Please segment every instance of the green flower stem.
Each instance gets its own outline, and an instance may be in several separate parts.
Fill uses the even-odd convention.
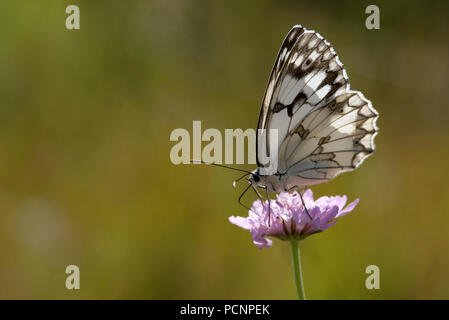
[[[296,287],[299,301],[300,300],[306,300],[305,294],[304,291],[303,280],[301,267],[301,263],[300,252],[298,244],[299,240],[294,239],[292,240],[291,241],[291,246],[293,262],[293,266],[295,279]]]

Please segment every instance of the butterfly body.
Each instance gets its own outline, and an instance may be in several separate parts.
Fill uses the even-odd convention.
[[[287,35],[279,52],[267,86],[258,122],[257,145],[257,160],[258,168],[252,172],[248,180],[255,187],[263,188],[271,192],[279,192],[288,191],[296,187],[302,187],[329,181],[342,172],[354,170],[375,150],[374,139],[378,129],[375,123],[379,114],[361,92],[350,90],[349,80],[344,67],[331,45],[317,32],[295,25]]]
[[[277,193],[289,191],[296,187],[303,187],[324,182],[324,181],[304,179],[296,176],[291,176],[285,173],[276,172],[275,174],[271,175],[261,175],[256,168],[252,173],[248,180],[254,187],[267,188],[268,191]]]

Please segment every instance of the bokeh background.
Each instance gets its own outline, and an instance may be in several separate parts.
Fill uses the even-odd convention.
[[[449,152],[447,93],[449,80],[449,7],[446,1],[250,1],[163,0],[157,1],[11,1],[2,1],[0,13],[0,299],[53,299],[215,299],[295,299],[295,293],[289,245],[276,240],[272,248],[260,250],[253,245],[249,233],[228,223],[228,216],[248,214],[236,201],[240,191],[230,184],[240,174],[212,167],[193,165],[173,165],[169,159],[171,130],[178,128],[192,129],[192,120],[201,120],[204,128],[255,128],[267,80],[282,40],[292,26],[299,23],[324,35],[333,45],[347,69],[353,89],[362,90],[380,113],[376,153],[356,171],[339,176],[335,181],[312,188],[316,195],[348,194],[350,200],[361,198],[358,208],[327,231],[301,242],[306,292],[310,299],[449,299],[449,177],[447,167]],[[81,267],[81,290],[70,291],[65,288],[65,267],[71,263]],[[65,28],[65,7],[77,3],[81,12],[81,30],[70,31]],[[365,7],[371,3],[380,6],[381,30],[365,29]],[[365,289],[365,267],[372,264],[380,266],[381,290]],[[255,166],[241,165],[248,170]]]

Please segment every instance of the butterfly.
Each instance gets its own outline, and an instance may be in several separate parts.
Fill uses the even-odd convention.
[[[267,86],[259,116],[256,142],[257,162],[258,168],[252,172],[249,180],[252,186],[265,188],[269,192],[281,192],[329,181],[341,173],[356,169],[375,149],[374,139],[378,131],[376,124],[378,113],[360,91],[350,90],[349,80],[344,67],[331,45],[318,33],[312,30],[308,30],[300,25],[295,25],[287,35],[280,49]],[[270,137],[272,132],[277,133],[277,137]]]
[[[261,198],[257,188],[265,189],[267,197],[269,192],[287,192],[297,188],[304,187],[329,181],[342,172],[354,170],[375,151],[374,139],[379,130],[376,124],[378,113],[360,91],[351,91],[348,77],[344,67],[332,46],[319,33],[307,29],[300,25],[295,25],[288,33],[280,49],[270,76],[264,97],[259,117],[256,137],[257,169],[251,172],[243,170],[248,178],[249,184],[240,197],[238,202],[251,186]]]

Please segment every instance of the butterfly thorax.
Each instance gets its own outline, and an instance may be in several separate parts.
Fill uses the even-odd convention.
[[[287,174],[278,172],[272,175],[264,175],[260,174],[259,169],[255,169],[252,173],[249,179],[250,183],[255,187],[260,187],[258,188],[266,189],[270,192],[274,192],[276,193],[288,191],[292,190],[295,186],[298,187],[306,185],[304,184],[298,185],[297,181],[293,181]]]

